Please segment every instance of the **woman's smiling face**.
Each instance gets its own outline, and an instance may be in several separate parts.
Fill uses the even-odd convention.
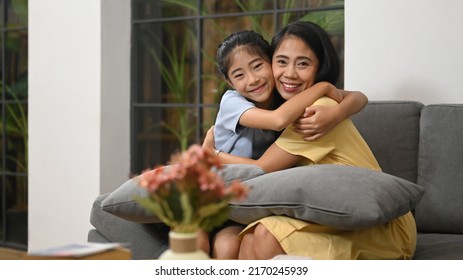
[[[282,97],[287,100],[306,89],[312,86],[315,82],[316,75],[319,67],[319,61],[315,54],[312,50],[305,42],[298,38],[290,35],[282,40],[282,41],[278,48],[274,52],[272,60],[272,67],[276,88]]]

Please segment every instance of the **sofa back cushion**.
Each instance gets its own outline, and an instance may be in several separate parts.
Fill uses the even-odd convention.
[[[417,169],[418,147],[420,114],[423,104],[418,102],[410,101],[370,101],[362,111],[352,117],[353,121],[373,152],[381,167],[383,172],[388,173],[415,183],[417,178]]]
[[[425,189],[425,193],[421,201],[416,208],[415,214],[418,230],[422,232],[449,233],[463,233],[463,127],[463,104],[455,105],[446,104],[444,105],[431,105],[424,107],[421,114],[419,155],[418,162],[418,184]]]

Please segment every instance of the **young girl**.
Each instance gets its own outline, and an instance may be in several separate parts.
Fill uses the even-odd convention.
[[[403,259],[412,259],[416,243],[416,226],[412,214],[409,213],[386,224],[362,231],[344,231],[283,216],[272,216],[261,219],[249,225],[240,235],[242,239],[239,255],[240,259],[268,259],[280,254],[286,254],[309,257],[317,259],[349,259],[353,258],[372,259],[390,258]],[[338,59],[328,36],[324,30],[315,24],[307,22],[295,22],[285,27],[273,38],[271,46],[273,51],[272,64],[276,88],[283,98],[288,100],[285,104],[300,96],[304,90],[320,81],[335,82],[339,75]],[[289,168],[296,165],[327,164],[336,164],[358,166],[375,170],[381,170],[368,146],[350,120],[346,119],[325,135],[313,141],[306,142],[290,127],[286,128],[282,134],[258,160],[238,157],[223,153],[219,153],[222,163],[251,163],[259,166],[268,172]],[[323,96],[315,102],[316,105],[335,106],[336,102]]]
[[[274,111],[264,110],[278,107],[281,103],[278,95],[274,93],[274,79],[271,67],[270,56],[270,47],[260,34],[252,31],[241,31],[228,36],[219,47],[217,54],[219,69],[230,86],[235,89],[226,92],[222,98],[214,130],[216,151],[252,158],[258,158],[276,140],[276,133],[270,130],[280,131],[286,127],[304,113],[305,109],[321,96],[326,95],[341,100],[345,94],[346,97],[341,104],[337,107],[338,112],[325,116],[321,127],[334,127],[340,120],[357,112],[364,107],[367,101],[363,94],[350,95],[348,91],[340,91],[328,82],[320,82],[310,87],[293,99],[285,103]],[[226,227],[216,234],[213,251],[213,256],[217,258],[237,258],[240,243],[236,236],[243,228],[238,225]],[[208,243],[203,235],[201,248],[208,252]],[[204,146],[214,146],[213,141],[205,141]],[[313,131],[309,131],[309,135],[313,135]]]

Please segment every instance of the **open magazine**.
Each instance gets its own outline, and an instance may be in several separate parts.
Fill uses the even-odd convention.
[[[54,247],[36,251],[31,252],[27,253],[32,256],[55,257],[73,257],[78,258],[95,254],[103,252],[124,246],[119,243],[93,243],[74,243],[62,246]]]

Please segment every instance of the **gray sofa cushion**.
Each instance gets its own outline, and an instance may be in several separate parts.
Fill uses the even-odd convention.
[[[413,259],[418,260],[463,260],[463,235],[459,234],[452,234],[430,233],[419,233],[417,237],[417,245],[415,253]]]
[[[326,164],[291,168],[267,174],[244,182],[251,190],[246,200],[231,203],[230,219],[243,224],[247,224],[264,217],[272,215],[283,215],[342,229],[353,230],[363,229],[387,222],[412,210],[422,197],[424,190],[420,186],[395,176],[384,173],[357,167]]]
[[[141,207],[139,203],[136,201],[136,197],[144,197],[148,195],[146,190],[145,190],[138,185],[136,177],[127,181],[102,201],[101,206],[102,210],[110,213],[124,219],[140,223],[160,223],[161,221],[155,215]],[[233,180],[238,179],[242,181],[261,175],[265,173],[262,169],[254,165],[236,164],[229,165],[225,165],[219,172],[227,185]]]
[[[422,232],[447,233],[463,233],[463,170],[462,166],[463,156],[462,142],[463,138],[463,105],[447,105],[429,105],[424,108],[421,115],[421,124],[418,166],[418,184],[425,188],[426,192],[415,213],[418,230]]]
[[[394,175],[412,182],[416,182],[417,176],[417,168],[419,129],[420,112],[423,106],[422,103],[407,101],[370,101],[366,107],[360,112],[352,117],[356,126],[370,147],[382,169],[383,172]]]
[[[94,233],[88,235],[88,240],[94,242],[100,242],[105,239],[113,242],[122,243],[131,250],[133,259],[155,259],[168,248],[168,236],[169,228],[162,224],[143,224],[122,219],[104,211],[101,208],[101,204],[110,194],[102,194],[95,199],[91,212],[90,222],[98,231],[98,236]]]
[[[148,196],[147,191],[139,186],[137,182],[137,178],[134,178],[127,181],[108,196],[101,204],[101,209],[118,217],[131,221],[141,223],[160,223],[160,219],[141,206],[135,199],[137,197],[144,197]]]

